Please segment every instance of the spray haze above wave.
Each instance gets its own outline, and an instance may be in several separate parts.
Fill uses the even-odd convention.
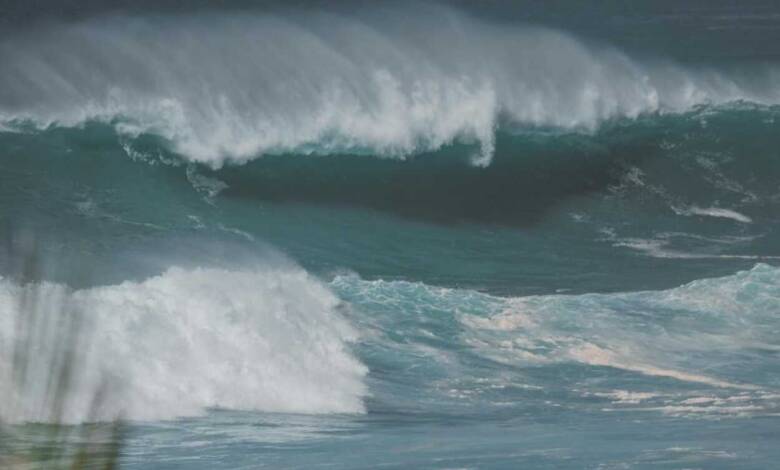
[[[701,104],[721,104],[741,100],[771,105],[780,101],[780,91],[772,84],[777,72],[768,66],[738,73],[680,66],[669,62],[636,60],[610,47],[590,44],[558,31],[530,26],[506,27],[484,23],[444,6],[426,5],[426,15],[410,15],[409,6],[343,15],[297,12],[129,17],[113,16],[8,35],[0,41],[0,120],[10,129],[26,122],[39,126],[74,126],[91,120],[110,121],[122,135],[156,134],[166,140],[174,151],[191,160],[218,167],[227,162],[243,162],[266,153],[363,153],[399,158],[460,142],[475,143],[474,164],[488,165],[494,152],[496,127],[506,125],[591,130],[606,120],[649,113],[684,111]]]

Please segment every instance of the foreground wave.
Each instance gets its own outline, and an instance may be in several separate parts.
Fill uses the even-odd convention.
[[[213,408],[303,413],[363,412],[365,366],[349,353],[348,343],[356,339],[356,331],[339,315],[339,300],[318,282],[300,270],[292,268],[245,271],[171,268],[163,274],[145,281],[73,291],[59,284],[45,284],[24,287],[0,278],[0,393],[4,398],[0,407],[0,420],[7,422],[58,422],[75,423],[118,419],[155,420],[200,415]],[[67,370],[69,378],[63,383],[60,376]]]

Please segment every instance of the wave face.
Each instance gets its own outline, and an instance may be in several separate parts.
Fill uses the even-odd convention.
[[[317,281],[297,268],[240,271],[171,268],[160,276],[137,282],[73,291],[61,285],[48,283],[23,287],[8,280],[0,280],[0,393],[4,398],[0,407],[0,419],[5,422],[90,422],[122,419],[147,421],[201,415],[211,408],[300,413],[362,413],[366,367],[349,352],[348,343],[357,338],[357,333],[338,312],[340,301]]]
[[[343,15],[305,13],[192,15],[101,19],[66,25],[50,25],[5,37],[0,46],[0,119],[8,129],[31,123],[36,126],[74,126],[92,120],[111,122],[124,135],[154,134],[166,140],[173,150],[191,160],[218,167],[228,161],[243,162],[263,154],[294,153],[364,153],[400,158],[459,142],[477,142],[473,163],[486,166],[494,153],[496,128],[523,126],[591,130],[607,120],[650,113],[684,111],[701,104],[717,105],[740,100],[772,105],[780,100],[776,68],[752,66],[735,71],[685,67],[668,62],[633,59],[612,48],[586,43],[561,32],[528,26],[508,28],[475,20],[443,6],[394,7]]]

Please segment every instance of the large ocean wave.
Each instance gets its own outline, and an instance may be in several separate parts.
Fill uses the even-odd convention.
[[[299,11],[292,12],[130,17],[112,16],[6,34],[0,42],[0,120],[6,128],[79,125],[90,120],[108,121],[123,135],[155,134],[167,141],[171,149],[189,159],[218,168],[226,162],[243,162],[264,154],[295,153],[362,153],[398,158],[439,149],[453,142],[475,142],[472,162],[487,166],[494,154],[496,128],[530,127],[590,131],[611,118],[632,118],[649,113],[683,112],[701,104],[719,105],[740,100],[770,105],[780,102],[776,67],[749,65],[735,71],[685,66],[662,60],[633,58],[611,47],[590,43],[554,30],[528,26],[510,28],[478,21],[444,6],[425,5],[426,15],[411,14],[409,5],[338,16]]]

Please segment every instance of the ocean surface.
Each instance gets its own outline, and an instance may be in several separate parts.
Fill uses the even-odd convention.
[[[0,4],[0,229],[0,447],[1,452],[22,454],[56,423],[75,430],[121,420],[121,469],[304,468],[767,469],[780,467],[780,4],[768,1],[555,2],[124,2],[4,2]],[[52,371],[67,370],[68,380],[53,386]]]

